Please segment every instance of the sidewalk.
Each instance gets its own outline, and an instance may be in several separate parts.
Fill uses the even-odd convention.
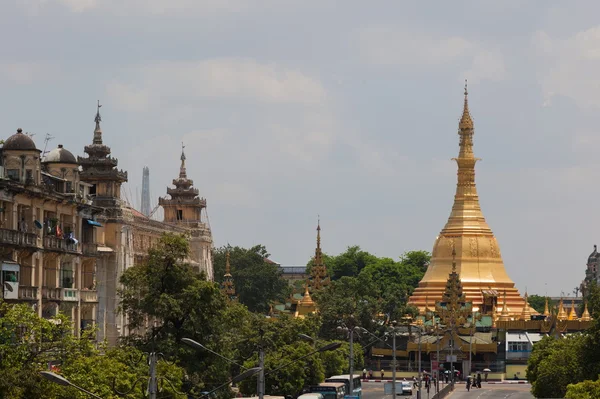
[[[494,381],[482,382],[482,384],[528,384],[528,380],[505,380],[501,381]],[[392,381],[391,377],[390,379],[385,378],[383,379],[361,379],[362,382],[375,382],[379,383],[384,382],[392,382]],[[465,381],[457,381],[456,384],[465,384]],[[398,382],[402,381],[402,379],[397,379],[397,383]],[[408,381],[410,380],[405,380]],[[441,385],[443,384],[442,382]]]

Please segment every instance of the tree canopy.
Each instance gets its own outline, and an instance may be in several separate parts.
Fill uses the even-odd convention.
[[[225,271],[225,262],[226,254],[229,250],[231,271],[237,295],[240,302],[248,307],[249,311],[265,313],[269,310],[270,304],[274,301],[284,300],[290,293],[289,286],[282,276],[282,272],[277,264],[268,260],[269,254],[264,246],[258,245],[248,249],[228,246],[215,249],[213,253],[214,275],[217,282],[222,282]]]

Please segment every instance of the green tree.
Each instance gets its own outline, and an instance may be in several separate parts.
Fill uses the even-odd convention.
[[[260,244],[248,249],[237,247],[224,246],[213,251],[213,260],[216,282],[222,282],[225,271],[225,264],[226,252],[229,251],[230,257],[231,272],[234,282],[239,301],[248,307],[249,311],[265,313],[269,311],[270,304],[274,301],[286,299],[290,294],[288,283],[283,278],[279,266],[268,259],[269,255],[265,247]]]
[[[566,393],[568,384],[573,382],[582,381],[585,374],[584,367],[581,358],[585,349],[585,343],[586,337],[582,334],[578,334],[559,339],[551,337],[546,337],[535,345],[528,363],[527,374],[527,379],[532,385],[532,393],[536,398],[559,397],[564,397]]]
[[[428,251],[418,250],[416,251],[408,251],[403,254],[402,255],[400,260],[403,265],[407,266],[411,266],[416,269],[421,271],[424,274],[428,267],[431,259],[431,255]]]
[[[529,295],[528,298],[529,305],[533,308],[539,313],[543,313],[545,309],[545,305],[547,297],[542,296],[533,294],[535,295]],[[552,309],[554,306],[554,301],[548,299],[549,309]]]
[[[576,384],[570,384],[567,386],[567,390],[565,398],[572,399],[600,399],[600,380],[593,381],[589,380],[584,381]]]
[[[180,361],[185,367],[192,383],[200,390],[218,386],[229,378],[231,371],[230,366],[225,360],[209,356],[199,356],[198,351],[181,344],[181,339],[185,337],[193,339],[210,348],[226,348],[221,353],[225,356],[230,355],[234,350],[224,343],[229,336],[223,333],[229,326],[224,326],[224,321],[232,321],[232,313],[241,312],[238,308],[230,309],[217,284],[205,280],[205,276],[196,272],[185,260],[189,254],[189,246],[185,237],[166,233],[161,238],[157,246],[149,251],[148,259],[143,263],[126,270],[120,280],[123,286],[120,292],[122,309],[127,314],[132,334],[125,340],[141,349],[160,351]],[[148,319],[153,321],[151,328],[144,328]]]
[[[348,247],[346,251],[338,255],[332,260],[331,271],[332,279],[336,280],[345,277],[355,277],[368,265],[377,261],[377,257],[365,251],[362,251],[358,245]]]
[[[132,347],[107,349],[102,346],[98,350],[92,338],[96,332],[92,330],[83,331],[81,339],[74,337],[71,330],[71,321],[62,314],[50,320],[39,317],[28,305],[13,305],[2,303],[0,309],[2,316],[0,320],[0,397],[16,399],[24,398],[57,399],[88,398],[88,396],[70,387],[64,387],[50,382],[41,377],[40,371],[48,370],[50,363],[58,367],[55,371],[77,385],[107,399],[120,397],[112,389],[113,380],[118,390],[125,391],[134,386],[135,381],[148,376],[148,366],[146,362],[131,365],[131,357],[139,358],[141,353]],[[158,375],[169,379],[176,389],[180,388],[184,371],[175,364],[159,364]],[[125,397],[131,399],[140,397],[143,393],[143,387],[138,387]],[[170,385],[164,387],[164,397],[174,398],[173,389]]]

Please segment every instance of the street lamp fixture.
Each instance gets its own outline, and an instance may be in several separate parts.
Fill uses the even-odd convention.
[[[308,342],[316,342],[316,339],[306,334],[300,333],[298,333],[297,336],[301,339]]]
[[[234,377],[230,380],[207,393],[206,393],[196,399],[200,399],[211,396],[213,393],[230,384],[239,382],[256,374],[262,371],[262,367],[253,367],[255,368],[248,369],[242,373]]]
[[[40,373],[43,377],[52,382],[62,386],[70,386],[93,397],[98,399],[102,399],[101,397],[94,394],[74,384],[69,381],[64,377],[55,373],[47,371],[41,371]]]

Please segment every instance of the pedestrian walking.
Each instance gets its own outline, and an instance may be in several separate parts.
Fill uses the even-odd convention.
[[[362,376],[363,380],[365,380],[367,376],[367,370],[365,369],[363,369]]]
[[[381,369],[381,373],[380,371],[381,375],[381,378],[383,381],[384,377],[384,373],[385,375],[384,369]]]

